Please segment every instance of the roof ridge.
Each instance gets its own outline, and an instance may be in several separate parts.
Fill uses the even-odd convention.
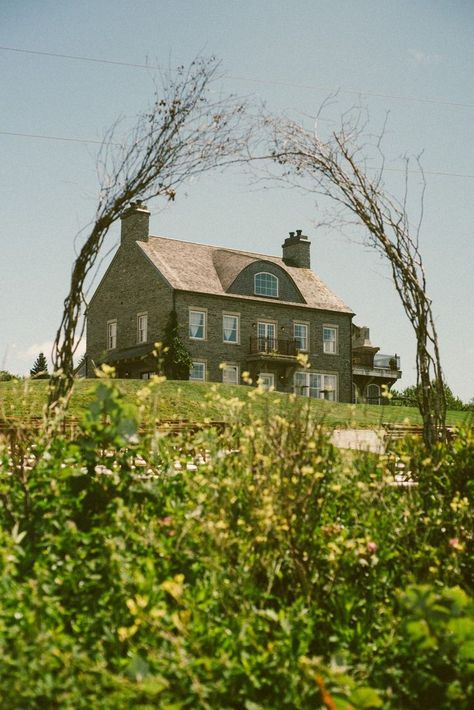
[[[176,242],[186,244],[191,244],[195,246],[202,246],[210,249],[214,249],[233,252],[249,256],[256,256],[266,258],[268,257],[282,260],[282,258],[277,256],[278,255],[265,254],[258,252],[252,252],[225,246],[209,244],[187,240],[155,235],[150,235],[148,239],[160,239],[172,242]]]

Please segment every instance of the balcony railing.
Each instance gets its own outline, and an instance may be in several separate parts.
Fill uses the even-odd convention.
[[[252,336],[250,339],[250,354],[265,354],[289,356],[296,356],[298,352],[298,341],[294,339],[276,338],[261,336]]]
[[[368,353],[357,353],[353,355],[352,362],[354,366],[366,367],[368,368],[392,370],[400,370],[400,357],[397,355],[376,354]]]
[[[374,367],[376,368],[398,370],[400,369],[400,357],[397,355],[389,355],[377,353],[374,357]]]

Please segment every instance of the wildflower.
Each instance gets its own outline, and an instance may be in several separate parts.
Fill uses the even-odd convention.
[[[171,525],[173,521],[171,516],[165,516],[165,517],[161,519],[158,521],[159,525],[164,526],[169,526]]]
[[[463,551],[464,549],[464,545],[460,542],[459,538],[456,537],[454,538],[449,539],[448,544],[453,550],[458,551]]]
[[[377,543],[376,543],[373,541],[368,541],[367,544],[367,552],[368,550],[369,554],[373,554],[377,551],[378,547]]]

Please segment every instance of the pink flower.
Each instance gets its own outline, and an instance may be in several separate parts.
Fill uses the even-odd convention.
[[[459,539],[457,538],[450,538],[448,544],[453,548],[457,548],[459,545]]]
[[[169,526],[171,525],[173,521],[171,517],[172,516],[166,516],[158,521],[161,526]]]
[[[374,554],[377,551],[378,547],[377,543],[376,543],[373,541],[368,541],[367,544],[367,549],[370,554]]]

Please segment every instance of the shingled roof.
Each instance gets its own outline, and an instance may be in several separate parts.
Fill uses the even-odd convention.
[[[276,265],[285,271],[294,282],[305,302],[297,305],[303,307],[348,313],[353,314],[352,310],[327,287],[310,269],[288,266],[282,259],[277,257],[166,238],[149,236],[147,241],[136,241],[138,246],[174,289],[206,294],[225,296],[231,298],[267,301],[269,299],[251,295],[245,296],[227,293],[227,290],[241,271],[250,264],[260,261],[265,261]],[[286,303],[278,299],[278,303]]]

